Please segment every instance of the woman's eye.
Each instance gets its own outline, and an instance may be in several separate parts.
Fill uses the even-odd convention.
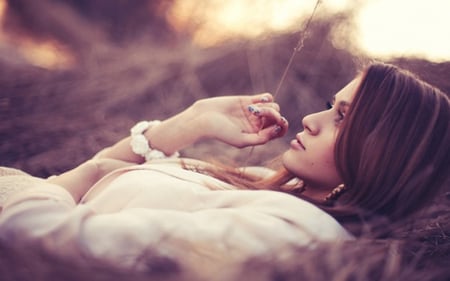
[[[337,111],[336,123],[339,124],[344,120],[345,117],[345,113],[340,107]]]
[[[345,112],[340,107],[335,111],[337,111],[337,115],[335,119],[336,124],[338,124],[343,120],[345,116]],[[333,109],[334,105],[332,102],[328,101],[327,100],[326,105],[327,110]]]

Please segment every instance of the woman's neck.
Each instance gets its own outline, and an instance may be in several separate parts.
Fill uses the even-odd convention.
[[[324,189],[313,188],[306,186],[303,192],[302,193],[303,196],[310,198],[316,201],[320,201],[325,200],[326,196],[330,193],[330,190]]]

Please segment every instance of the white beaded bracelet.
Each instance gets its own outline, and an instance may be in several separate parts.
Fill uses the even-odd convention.
[[[157,125],[161,123],[158,119],[153,121],[143,121],[139,122],[134,126],[130,129],[131,135],[131,140],[130,144],[131,148],[134,153],[143,157],[148,161],[154,159],[173,158],[180,157],[178,152],[173,153],[172,155],[168,156],[161,151],[152,148],[148,141],[144,135],[145,132],[152,127]]]

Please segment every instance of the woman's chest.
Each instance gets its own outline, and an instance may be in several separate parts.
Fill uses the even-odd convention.
[[[190,180],[159,172],[150,170],[137,170],[125,173],[119,176],[110,182],[94,197],[85,202],[99,212],[103,213],[116,212],[123,209],[134,208],[162,209],[183,210],[190,210],[194,208],[199,208],[203,203],[204,194],[212,192],[206,186],[196,179]]]

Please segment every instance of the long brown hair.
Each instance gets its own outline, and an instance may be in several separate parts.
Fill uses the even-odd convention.
[[[272,177],[260,178],[244,174],[241,170],[219,164],[207,167],[204,172],[243,189],[266,189],[287,192],[309,201],[323,209],[343,223],[357,219],[385,218],[393,222],[411,215],[422,207],[438,193],[439,189],[448,178],[450,154],[450,133],[449,128],[450,106],[448,97],[438,89],[422,81],[409,72],[388,64],[374,63],[367,67],[361,74],[361,81],[353,100],[339,131],[335,147],[335,160],[338,171],[346,188],[346,192],[331,206],[326,202],[305,197],[301,193],[303,185],[301,181],[292,181],[296,177],[281,167]]]
[[[406,71],[392,65],[377,63],[369,66],[363,74],[362,80],[337,138],[335,154],[337,168],[348,190],[341,200],[341,205],[360,209],[375,215],[386,217],[393,221],[406,217],[423,207],[439,190],[448,177],[449,173],[450,147],[450,132],[449,128],[450,110],[449,99],[445,94]]]

